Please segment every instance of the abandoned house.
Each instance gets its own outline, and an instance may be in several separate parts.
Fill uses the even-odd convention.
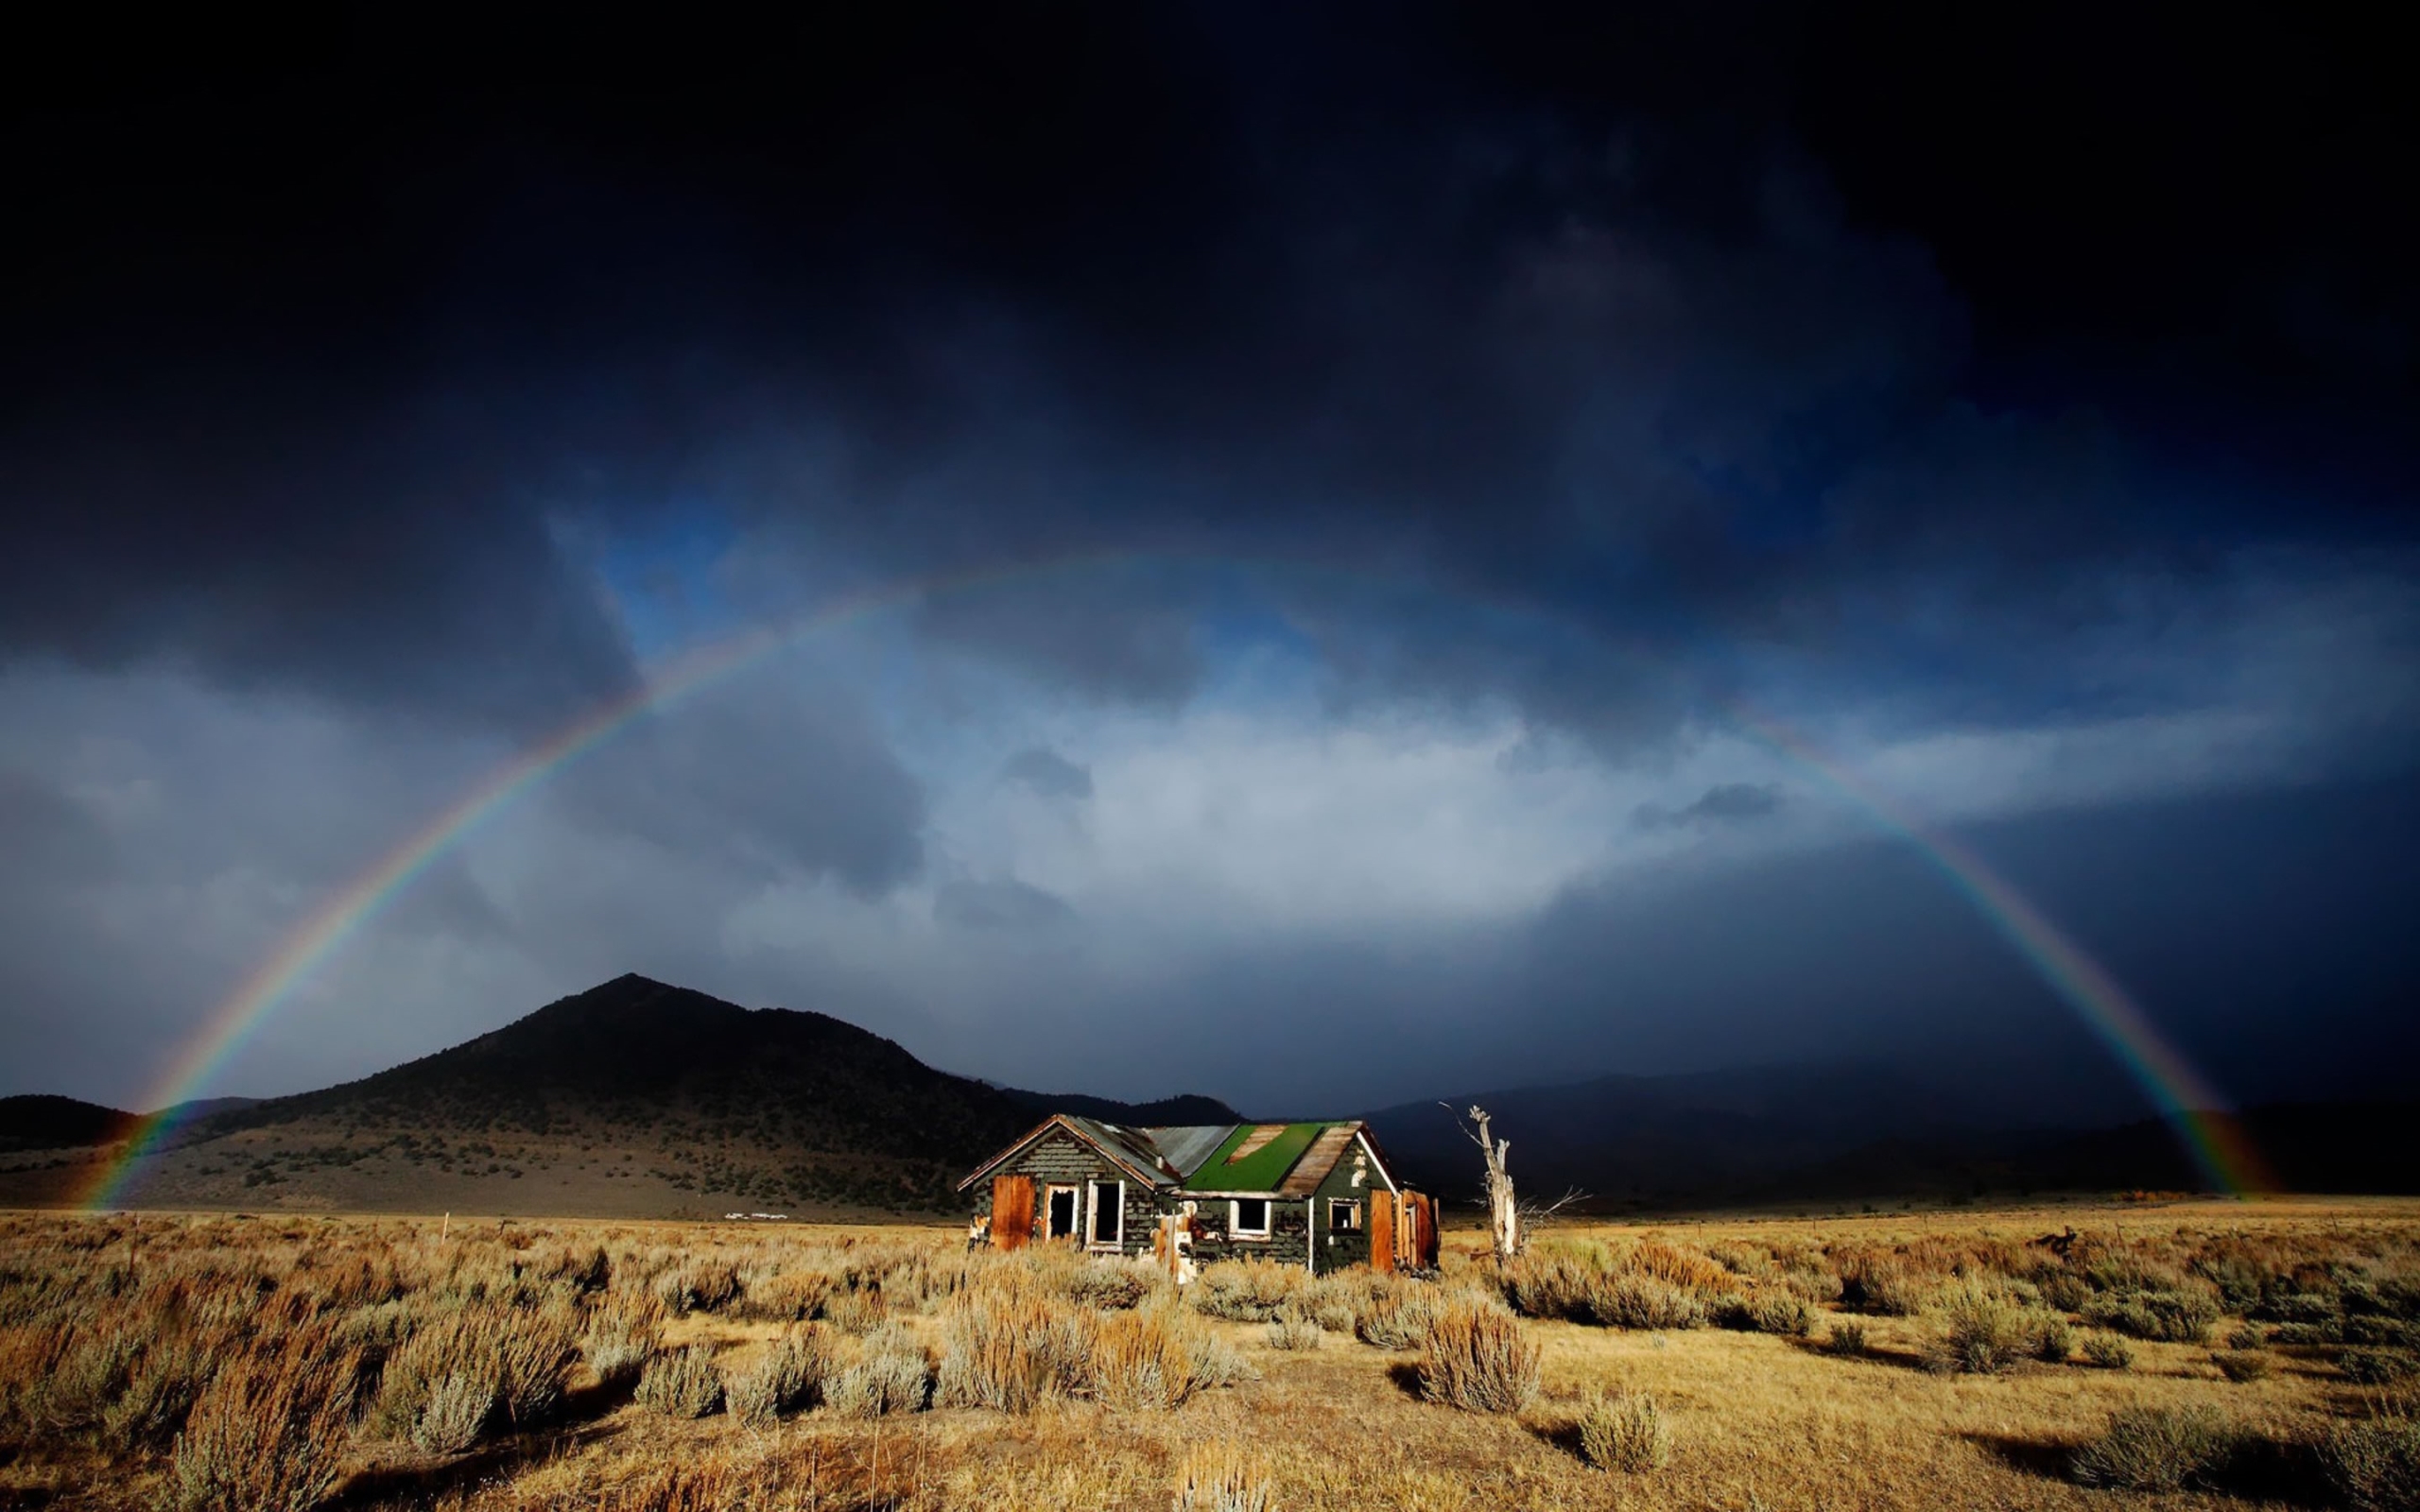
[[[1322,1273],[1361,1263],[1379,1270],[1432,1268],[1437,1255],[1434,1202],[1403,1187],[1366,1125],[1357,1121],[1137,1128],[1061,1113],[1046,1120],[963,1178],[958,1190],[974,1193],[978,1219],[994,1246],[1009,1250],[1029,1243],[1063,1243],[1100,1256],[1154,1256],[1184,1279],[1196,1266],[1223,1259],[1261,1258]]]

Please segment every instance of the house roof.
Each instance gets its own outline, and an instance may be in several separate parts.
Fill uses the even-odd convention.
[[[1258,1193],[1300,1196],[1313,1193],[1359,1138],[1381,1166],[1380,1176],[1392,1185],[1383,1156],[1360,1121],[1131,1127],[1076,1115],[1054,1114],[982,1164],[958,1184],[965,1191],[1056,1128],[1082,1140],[1134,1177],[1161,1190],[1200,1193]]]
[[[1202,1165],[1188,1175],[1188,1185],[1200,1190],[1228,1192],[1275,1192],[1326,1125],[1317,1123],[1238,1125]]]
[[[1180,1174],[1163,1159],[1150,1140],[1140,1131],[1064,1113],[1051,1115],[976,1168],[957,1185],[959,1192],[968,1189],[1054,1130],[1064,1130],[1096,1148],[1099,1153],[1138,1180],[1156,1187],[1172,1188],[1182,1179]]]
[[[1143,1130],[1156,1144],[1164,1158],[1183,1176],[1188,1177],[1208,1160],[1237,1125],[1230,1124],[1206,1125],[1160,1126]]]

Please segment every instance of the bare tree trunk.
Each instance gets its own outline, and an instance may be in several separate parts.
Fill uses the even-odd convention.
[[[1465,1131],[1480,1148],[1486,1163],[1485,1193],[1489,1207],[1494,1253],[1499,1266],[1508,1263],[1519,1252],[1521,1221],[1513,1183],[1505,1166],[1510,1142],[1492,1139],[1489,1114],[1475,1105],[1468,1111]]]

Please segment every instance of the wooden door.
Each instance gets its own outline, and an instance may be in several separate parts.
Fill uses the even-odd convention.
[[[1369,1228],[1369,1263],[1374,1271],[1388,1273],[1395,1269],[1395,1200],[1392,1194],[1382,1190],[1371,1192],[1367,1209]]]
[[[993,1245],[1001,1250],[1013,1250],[1023,1246],[1031,1236],[1034,1221],[1034,1184],[1031,1177],[1025,1175],[1004,1175],[994,1178],[993,1185],[993,1212],[991,1233]]]
[[[1407,1193],[1404,1197],[1409,1224],[1405,1258],[1409,1265],[1422,1269],[1435,1269],[1438,1260],[1438,1241],[1434,1199],[1424,1194]]]

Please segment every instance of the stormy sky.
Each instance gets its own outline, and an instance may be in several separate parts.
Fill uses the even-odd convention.
[[[1964,840],[2105,965],[2221,1090],[2243,1100],[2409,1091],[2420,896],[2414,387],[2420,215],[2405,184],[2415,105],[2364,11],[2220,9],[2177,27],[2105,8],[1494,5],[893,7],[821,19],[456,24],[390,9],[250,32],[230,18],[47,33],[13,58],[6,108],[9,276],[0,286],[0,1090],[141,1101],[203,1022],[309,913],[501,767],[688,653],[765,626],[799,627],[778,648],[655,708],[470,830],[312,973],[201,1092],[296,1091],[430,1052],[622,971],[854,1020],[949,1069],[1021,1085],[1332,1112],[1463,1089],[1587,1076],[1882,1057],[1962,1090],[1996,1117],[2131,1117],[2141,1106],[2111,1058],[1961,891],[1858,795]]]

